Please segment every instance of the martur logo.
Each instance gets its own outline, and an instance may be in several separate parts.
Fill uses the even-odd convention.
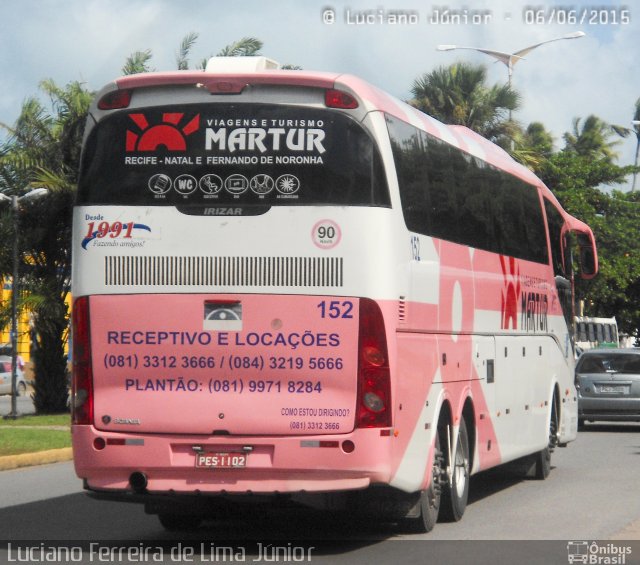
[[[504,282],[504,288],[502,294],[502,303],[501,308],[502,312],[501,321],[502,319],[501,329],[518,329],[517,315],[518,311],[518,302],[521,292],[519,269],[514,258],[510,257],[508,258],[501,255],[500,258]]]
[[[162,122],[154,125],[150,125],[145,115],[141,113],[129,114],[129,118],[139,127],[139,132],[127,130],[126,135],[126,152],[144,152],[155,151],[162,147],[169,151],[186,151],[186,137],[198,130],[200,125],[200,114],[196,115],[184,125],[180,125],[184,117],[184,113],[163,113]]]

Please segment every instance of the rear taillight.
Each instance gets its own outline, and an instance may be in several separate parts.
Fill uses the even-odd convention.
[[[124,89],[126,90],[115,90],[107,93],[98,101],[98,108],[101,110],[121,109],[129,106],[131,101],[132,91]]]
[[[356,416],[356,426],[360,428],[387,427],[391,426],[391,398],[390,373],[384,320],[380,309],[376,302],[363,297],[360,301],[358,390],[358,404]]]
[[[358,101],[351,95],[342,91],[334,89],[325,90],[325,105],[330,108],[345,109],[354,109],[358,108]]]
[[[89,300],[87,296],[76,299],[73,305],[72,320],[73,340],[72,344],[73,350],[72,408],[72,423],[84,425],[93,424],[93,381],[91,359]]]

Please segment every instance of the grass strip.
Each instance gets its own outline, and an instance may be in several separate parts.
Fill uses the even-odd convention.
[[[0,418],[0,430],[4,427],[44,426],[70,426],[70,415],[68,414],[44,415],[34,415],[20,416],[16,419],[8,419]]]
[[[71,437],[69,431],[55,430],[43,428],[22,428],[0,427],[0,456],[15,455],[62,448],[71,446]]]

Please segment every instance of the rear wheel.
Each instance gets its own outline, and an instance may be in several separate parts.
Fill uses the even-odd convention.
[[[441,500],[441,479],[443,471],[443,456],[440,447],[439,435],[437,433],[434,451],[434,459],[432,469],[432,474],[429,487],[419,493],[419,497],[415,505],[409,512],[407,516],[403,521],[403,525],[405,530],[410,533],[428,533],[434,528],[438,518]]]
[[[450,468],[450,478],[444,486],[442,493],[440,510],[442,518],[447,521],[457,521],[461,519],[465,511],[468,499],[470,470],[469,449],[469,442],[467,429],[465,419],[461,417],[457,441],[453,453],[449,454],[449,461],[446,462]],[[446,438],[442,438],[442,443],[448,442]]]
[[[27,388],[25,383],[23,382],[18,382],[17,385],[17,396],[25,396],[27,392]]]
[[[537,480],[545,480],[549,476],[551,468],[551,451],[549,447],[546,447],[535,455],[535,471],[534,478]]]
[[[549,428],[548,445],[542,450],[535,455],[535,474],[534,476],[536,480],[544,480],[549,476],[551,469],[551,455],[558,443],[558,434],[559,424],[558,417],[559,411],[557,405],[557,398],[555,393],[552,402],[551,414]]]

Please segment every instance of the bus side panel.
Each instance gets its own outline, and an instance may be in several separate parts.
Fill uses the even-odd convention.
[[[428,400],[441,392],[442,386],[435,383],[438,370],[438,350],[436,337],[418,334],[398,333],[396,342],[398,351],[394,395],[395,416],[394,421],[394,433],[397,437],[393,445],[395,458],[400,463],[395,471],[392,485],[407,491],[415,491],[421,489],[426,475],[426,469],[430,468],[433,456],[431,447],[434,441],[432,421],[435,413],[435,404]]]
[[[419,451],[434,435],[424,430],[435,428],[443,401],[450,404],[454,419],[458,419],[467,396],[471,399],[475,416],[476,442],[472,471],[482,470],[543,449],[548,442],[550,412],[555,385],[562,391],[560,438],[573,439],[570,422],[575,419],[576,408],[572,374],[572,361],[568,333],[549,266],[507,257],[421,236],[414,236],[421,254],[412,261],[409,298],[404,306],[405,318],[400,324],[397,406],[403,405],[397,416],[400,424],[409,405],[418,418],[407,418],[406,422],[413,425],[412,439],[396,444],[407,452],[393,481],[416,488],[416,475],[409,462],[414,460],[427,477],[427,456]],[[414,372],[422,365],[429,367],[429,375],[418,378],[435,381],[427,396],[403,394],[418,379]],[[456,382],[468,382],[469,389],[458,391]]]
[[[466,399],[470,398],[474,406],[476,444],[472,446],[474,467],[473,472],[491,467],[501,463],[501,453],[492,418],[492,387],[486,383],[483,371],[494,355],[493,337],[478,336],[461,338],[473,343],[474,357],[463,364],[472,372],[469,379],[455,379],[455,373],[460,370],[458,361],[452,360],[454,370],[447,370],[451,358],[447,353],[451,335],[436,334],[428,335],[422,334],[400,333],[398,337],[399,362],[398,367],[395,430],[397,441],[392,445],[399,454],[400,464],[391,483],[402,490],[414,491],[426,487],[431,477],[430,471],[433,460],[433,445],[444,402],[448,404],[454,417],[454,425],[458,426]]]

